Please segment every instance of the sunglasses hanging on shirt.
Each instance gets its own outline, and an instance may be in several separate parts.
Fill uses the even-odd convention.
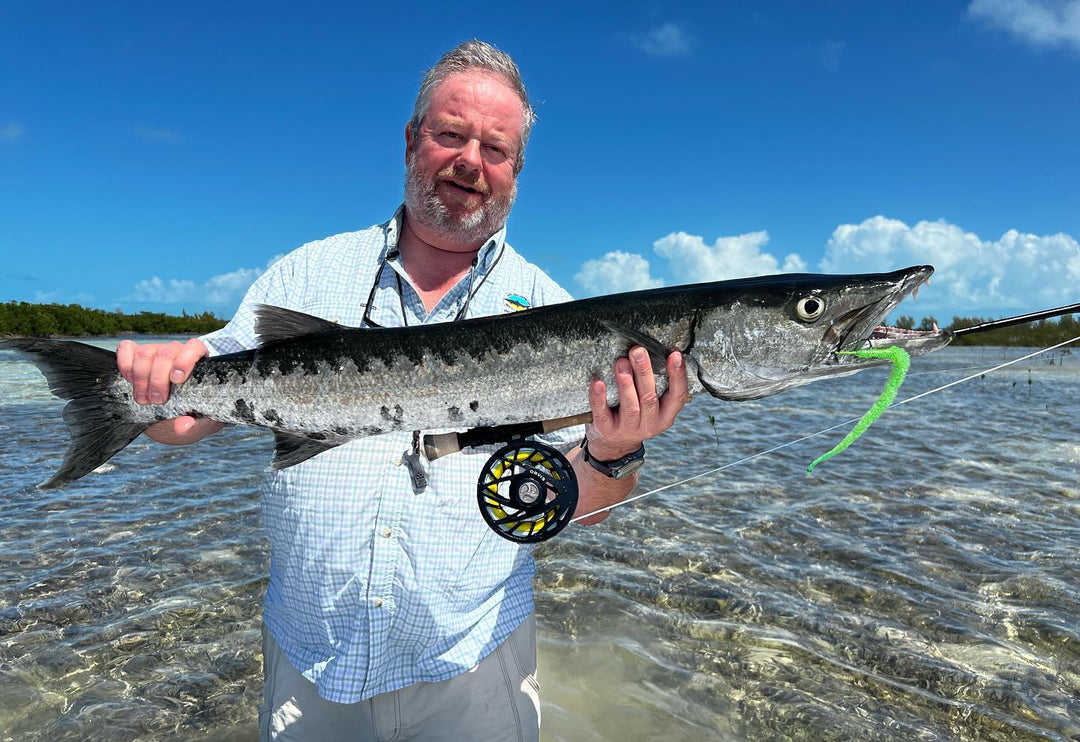
[[[401,462],[408,470],[412,486],[415,494],[420,494],[426,490],[428,483],[428,476],[421,460],[420,443],[422,430],[413,431],[412,446],[404,451],[401,457]],[[489,268],[478,283],[474,285],[478,260],[474,256],[469,271],[469,283],[464,302],[452,320],[456,322],[465,318],[473,296],[480,290],[499,262],[505,250],[504,245]],[[371,315],[376,293],[382,281],[383,272],[389,261],[399,256],[400,252],[395,248],[387,251],[380,263],[366,303],[361,327],[383,329],[384,327],[373,320]],[[394,270],[395,280],[403,327],[409,327],[408,316],[403,295],[403,287],[400,273]]]

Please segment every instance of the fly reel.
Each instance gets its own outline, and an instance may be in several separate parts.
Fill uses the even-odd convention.
[[[562,453],[548,445],[534,441],[517,440],[501,448],[488,459],[479,477],[477,491],[478,504],[486,522],[499,536],[518,543],[537,543],[556,536],[570,521],[578,500],[578,487],[575,473],[569,461]]]

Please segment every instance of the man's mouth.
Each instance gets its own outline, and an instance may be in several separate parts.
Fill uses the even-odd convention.
[[[483,192],[472,186],[452,180],[444,180],[443,183],[447,184],[453,189],[469,195],[483,195]]]

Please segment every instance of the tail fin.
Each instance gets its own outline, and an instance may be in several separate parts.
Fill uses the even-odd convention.
[[[146,429],[150,424],[132,421],[129,407],[109,394],[108,389],[118,376],[115,353],[78,342],[31,339],[0,340],[0,349],[14,350],[36,365],[46,377],[51,390],[57,397],[70,400],[64,409],[63,416],[68,426],[71,440],[59,470],[47,481],[38,486],[42,488],[60,487],[85,475],[107,461]]]

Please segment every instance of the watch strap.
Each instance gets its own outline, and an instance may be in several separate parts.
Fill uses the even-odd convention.
[[[644,442],[636,451],[613,460],[603,461],[595,459],[588,451],[588,439],[584,437],[580,445],[582,458],[587,462],[597,471],[610,478],[617,479],[625,478],[640,469],[644,462],[645,454]]]

